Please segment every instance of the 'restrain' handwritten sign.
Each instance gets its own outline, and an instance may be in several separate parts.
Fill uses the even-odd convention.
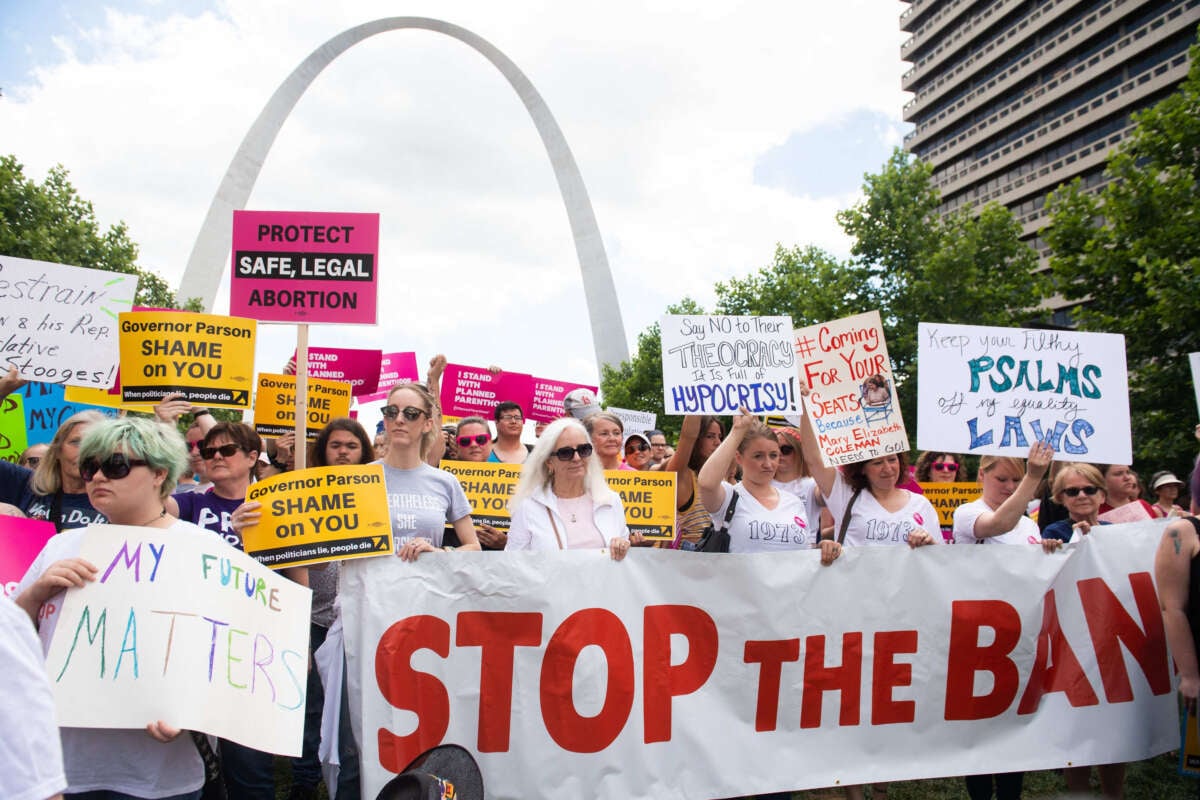
[[[3,372],[16,366],[21,379],[102,388],[112,386],[116,378],[118,361],[116,318],[118,314],[131,309],[137,288],[137,276],[0,255],[0,366]]]
[[[280,474],[255,483],[247,490],[246,501],[262,503],[259,522],[242,530],[244,550],[260,563],[275,569],[321,562],[391,554],[394,550],[382,465],[373,464],[313,468]]]
[[[177,727],[219,736],[258,750],[296,757],[301,751],[306,691],[311,591],[279,575],[205,530],[178,524],[169,529],[92,525],[83,533],[80,557],[99,567],[95,582],[67,592],[45,662],[55,696],[58,723],[65,727],[144,729],[150,720],[168,720]]]
[[[1124,337],[1116,334],[921,323],[918,329],[918,445],[925,450],[1024,457],[1033,441],[1048,441],[1062,459],[1128,465],[1132,459],[1131,435]]]
[[[121,397],[126,403],[156,403],[169,393],[183,393],[184,399],[196,404],[235,408],[249,408],[254,372],[256,322],[251,319],[215,315],[174,312],[129,312],[120,315]]]
[[[800,379],[812,390],[805,404],[817,436],[824,463],[829,467],[864,461],[910,449],[895,389],[890,361],[878,311],[873,311],[796,330],[794,342]]]
[[[795,357],[792,346],[792,322],[786,317],[713,316],[697,315],[665,315],[660,322],[663,356],[664,407],[667,414],[732,414],[746,406],[752,414],[795,413],[798,408]]]

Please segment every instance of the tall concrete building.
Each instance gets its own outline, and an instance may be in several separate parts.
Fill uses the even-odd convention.
[[[910,36],[901,44],[901,58],[912,65],[902,78],[903,88],[914,94],[904,109],[904,118],[916,127],[906,136],[905,147],[934,167],[933,180],[942,197],[944,213],[969,204],[978,208],[993,200],[1011,209],[1045,266],[1048,253],[1037,232],[1048,223],[1044,201],[1057,186],[1078,176],[1092,191],[1101,185],[1108,153],[1131,131],[1130,115],[1167,96],[1188,73],[1188,47],[1195,42],[1200,15],[1200,0],[906,0],[899,27]],[[1057,308],[1054,322],[1069,324],[1069,311]]]

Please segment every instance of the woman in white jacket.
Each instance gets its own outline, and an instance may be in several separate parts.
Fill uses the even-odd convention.
[[[621,497],[607,486],[602,469],[597,459],[593,458],[593,447],[584,426],[573,418],[562,418],[547,427],[523,465],[521,480],[509,506],[513,514],[505,550],[538,550],[608,548],[614,561],[622,559],[629,550],[630,544]]]

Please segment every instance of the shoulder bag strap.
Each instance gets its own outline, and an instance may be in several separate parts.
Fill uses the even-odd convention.
[[[56,532],[61,533],[63,529],[62,511],[63,497],[63,492],[61,487],[53,496],[49,513],[49,521],[55,526]]]
[[[547,505],[546,512],[552,527],[558,546],[560,550],[564,549],[563,543],[554,520],[552,510]]]
[[[836,542],[840,545],[844,543],[851,516],[851,511],[862,490],[858,488],[853,494],[846,507]]]
[[[733,495],[726,510],[723,521],[722,530],[727,529],[734,514],[739,496],[739,493],[735,487],[732,491]]]

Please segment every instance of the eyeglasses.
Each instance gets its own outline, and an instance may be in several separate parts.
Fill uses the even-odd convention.
[[[640,452],[647,452],[650,450],[650,446],[644,443],[631,443],[625,447],[625,452],[628,453],[635,451]]]
[[[81,476],[86,483],[93,480],[99,471],[110,480],[118,480],[127,477],[135,466],[148,466],[148,461],[137,459],[130,459],[123,453],[113,453],[105,461],[101,462],[95,457],[89,457],[80,463],[79,470]]]
[[[932,469],[943,471],[957,471],[959,465],[954,462],[948,462],[936,461],[931,464]]]
[[[518,414],[504,414],[498,417],[498,421],[505,422],[523,422],[523,416]]]
[[[1065,496],[1074,498],[1078,496],[1081,492],[1089,497],[1094,495],[1099,491],[1098,487],[1089,485],[1084,487],[1074,487],[1064,488],[1062,491]]]
[[[588,458],[593,453],[594,447],[589,443],[585,443],[574,447],[562,447],[552,452],[557,459],[564,462],[568,462],[572,460],[577,453],[581,460]]]
[[[195,451],[201,450],[201,444],[202,440],[195,440],[187,443],[187,448],[189,453]]]
[[[780,453],[783,455],[792,455],[795,451],[796,448],[792,445],[788,444],[780,444],[779,447]]]
[[[381,410],[381,415],[388,420],[395,420],[401,413],[406,421],[415,421],[429,412],[414,406],[407,406],[402,409],[393,404],[385,405]]]
[[[481,446],[488,442],[491,438],[486,434],[479,434],[472,436],[467,435],[457,437],[458,446],[463,447],[469,447],[472,443]]]
[[[216,447],[200,447],[200,453],[203,460],[211,460],[218,454],[225,458],[229,458],[242,449],[238,444],[230,443]]]
[[[31,456],[24,459],[23,458],[22,465],[31,468],[36,468],[41,462],[42,458],[37,456]]]

